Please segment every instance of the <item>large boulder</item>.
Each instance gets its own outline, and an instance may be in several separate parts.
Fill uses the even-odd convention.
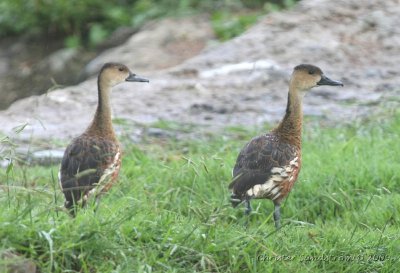
[[[187,31],[184,25],[180,25],[174,34],[174,27],[170,27],[167,33],[163,33],[155,26],[135,35],[124,44],[103,54],[87,68],[88,73],[94,73],[104,61],[124,62],[133,69],[138,68],[150,80],[150,84],[126,83],[118,86],[113,90],[112,101],[115,117],[133,124],[149,124],[161,120],[201,124],[220,128],[229,125],[252,125],[279,120],[285,109],[288,79],[293,67],[300,63],[312,63],[321,67],[330,77],[344,82],[345,88],[320,87],[306,98],[304,110],[306,115],[320,116],[330,121],[350,121],[392,102],[391,98],[398,94],[400,89],[400,56],[398,18],[400,7],[395,0],[383,1],[357,1],[303,0],[292,10],[269,14],[241,36],[220,45],[202,51],[197,48],[196,39],[188,43],[199,54],[185,62],[169,69],[161,69],[168,65],[155,61],[162,57],[171,62],[170,57],[178,63],[180,55],[185,56],[187,48],[180,45]],[[82,132],[92,117],[97,101],[96,80],[92,78],[78,85],[53,91],[45,95],[29,98],[16,102],[8,110],[0,112],[1,132],[8,134],[15,126],[25,123],[29,124],[19,137],[27,139],[68,139]],[[154,45],[156,38],[151,35],[165,37],[165,46]]]

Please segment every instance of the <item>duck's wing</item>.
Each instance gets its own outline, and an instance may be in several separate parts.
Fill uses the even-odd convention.
[[[290,166],[292,160],[296,157],[297,151],[296,147],[290,144],[279,141],[278,137],[272,134],[267,134],[252,139],[249,143],[246,144],[239,154],[233,172],[233,179],[228,187],[232,190],[234,194],[240,197],[244,195],[248,190],[252,189],[255,185],[267,183],[274,174],[283,172],[286,166]]]
[[[66,203],[78,202],[82,195],[86,193],[94,187],[99,181],[104,173],[115,160],[115,156],[118,151],[117,145],[111,141],[101,138],[97,138],[85,136],[81,136],[73,140],[66,150],[61,165],[59,177],[61,186],[66,198]]]

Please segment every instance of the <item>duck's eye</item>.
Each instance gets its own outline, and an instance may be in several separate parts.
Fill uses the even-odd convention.
[[[312,70],[311,69],[308,73],[308,74],[313,75],[315,72]]]
[[[121,67],[120,66],[119,71],[123,72],[121,71],[124,71],[124,69],[125,68]]]

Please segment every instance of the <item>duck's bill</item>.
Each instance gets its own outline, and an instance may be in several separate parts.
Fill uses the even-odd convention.
[[[149,82],[149,80],[144,78],[142,78],[138,76],[135,74],[131,74],[127,77],[129,78],[126,78],[126,81],[133,82]]]
[[[321,79],[317,84],[318,85],[322,85],[339,86],[344,86],[342,82],[329,79],[329,78],[324,75],[323,76],[322,74]]]

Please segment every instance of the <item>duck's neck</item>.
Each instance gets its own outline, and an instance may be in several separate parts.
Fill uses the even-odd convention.
[[[300,148],[301,144],[302,124],[303,117],[302,108],[302,102],[303,96],[302,92],[298,90],[294,86],[290,85],[289,89],[287,105],[286,112],[284,117],[278,126],[274,130],[275,134],[277,134],[281,140],[295,145]]]
[[[99,78],[98,81],[98,103],[96,111],[93,120],[91,124],[87,130],[88,133],[99,135],[106,137],[115,138],[114,130],[112,124],[112,112],[110,102],[110,96],[111,86],[110,86],[104,82]]]

